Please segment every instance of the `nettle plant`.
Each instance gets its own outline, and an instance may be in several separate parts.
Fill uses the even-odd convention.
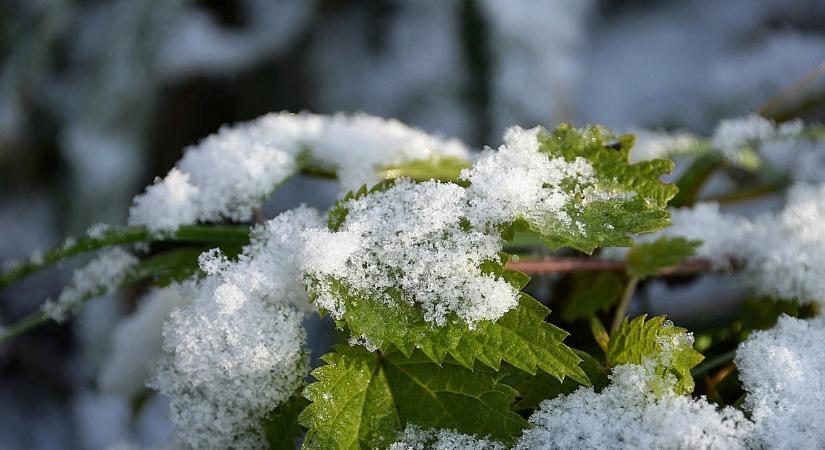
[[[825,146],[820,129],[795,123],[779,126],[755,116],[723,122],[710,141],[683,134],[646,136],[640,161],[630,162],[634,138],[599,127],[507,130],[502,147],[472,155],[461,142],[439,139],[395,121],[360,115],[324,116],[282,113],[224,129],[191,148],[171,172],[134,199],[127,228],[95,226],[84,236],[10,266],[0,278],[2,288],[45,266],[84,252],[103,249],[57,298],[3,332],[5,340],[47,320],[63,320],[86,301],[142,279],[154,285],[114,334],[113,355],[98,379],[102,389],[134,397],[147,386],[168,398],[177,446],[199,448],[415,449],[434,448],[815,448],[825,446],[825,364],[816,351],[825,341],[825,323],[817,316],[819,302],[825,300]],[[709,271],[748,292],[741,319],[703,326],[697,337],[661,316],[629,315],[631,301],[640,288],[679,291],[660,282],[663,277],[694,277]],[[257,208],[272,192],[298,173],[338,179],[346,194],[326,213],[302,205],[265,221]],[[339,331],[340,343],[318,361],[311,361],[303,321],[310,314],[330,315]],[[720,204],[790,187],[785,208],[753,217],[723,213]],[[523,272],[558,274],[548,281],[559,315],[525,292],[529,277]],[[698,202],[707,181],[721,178],[729,193],[713,202]],[[641,159],[653,156],[672,157],[681,163],[671,185],[661,180],[675,168],[670,159]],[[536,248],[555,251],[550,258],[530,258]]]

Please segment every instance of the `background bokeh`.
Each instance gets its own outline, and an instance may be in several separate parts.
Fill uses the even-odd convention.
[[[0,261],[8,261],[50,246],[97,223],[124,224],[131,197],[172,166],[186,146],[217,130],[221,124],[251,119],[269,111],[360,111],[396,118],[429,131],[463,139],[476,148],[497,144],[506,126],[602,123],[618,130],[687,130],[707,134],[721,118],[753,112],[825,61],[825,0],[630,0],[359,0],[113,0],[3,0],[0,4]],[[96,386],[97,370],[108,355],[109,333],[119,317],[131,310],[133,297],[128,293],[88,305],[77,320],[65,325],[51,324],[0,348],[0,449],[44,448],[104,448],[122,438],[150,446],[165,441],[170,431],[161,399],[125,399],[102,392]],[[57,293],[71,273],[70,264],[40,273],[0,295],[0,324],[14,320]],[[770,111],[778,120],[796,115],[815,122],[825,117],[825,83],[813,80]],[[269,214],[301,202],[322,206],[334,199],[335,187],[298,178],[267,205]]]

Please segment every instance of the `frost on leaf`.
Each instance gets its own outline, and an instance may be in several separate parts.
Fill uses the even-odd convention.
[[[527,279],[503,268],[502,235],[523,223],[540,230],[544,237],[586,251],[603,244],[629,244],[629,233],[654,230],[668,223],[668,213],[662,210],[675,189],[660,182],[657,177],[670,169],[670,162],[656,161],[628,164],[629,139],[622,137],[614,147],[610,135],[597,128],[581,130],[563,126],[547,137],[539,130],[510,129],[505,137],[505,144],[497,151],[488,150],[473,166],[460,174],[468,186],[431,181],[417,184],[403,180],[357,191],[338,203],[329,214],[329,229],[315,228],[304,233],[306,243],[301,262],[312,301],[350,329],[354,341],[383,350],[392,344],[408,355],[417,347],[438,363],[448,354],[469,368],[476,359],[496,368],[502,359],[533,374],[538,367],[561,379],[567,375],[586,383],[573,351],[560,343],[565,333],[543,322],[548,310],[534,308],[535,301],[519,294]]]
[[[550,247],[568,246],[589,253],[596,247],[613,246],[628,246],[631,242],[630,234],[654,231],[669,226],[669,214],[664,209],[668,201],[676,194],[677,188],[673,185],[662,183],[659,177],[673,170],[673,161],[661,159],[629,163],[629,153],[633,143],[633,137],[629,135],[614,136],[603,128],[596,126],[580,129],[567,125],[561,125],[552,132],[539,134],[540,152],[550,158],[560,158],[570,163],[583,159],[592,167],[592,182],[577,187],[573,201],[565,209],[575,226],[571,227],[556,221],[526,220],[527,227],[541,234]]]
[[[357,194],[339,208],[347,214],[329,217],[337,224],[336,231],[313,229],[303,234],[307,245],[300,264],[306,274],[309,294],[316,304],[335,318],[340,327],[347,326],[353,339],[373,349],[386,350],[393,346],[409,356],[416,347],[438,364],[448,355],[467,367],[472,367],[476,359],[496,369],[502,359],[533,374],[538,367],[559,378],[569,375],[586,384],[586,378],[578,367],[579,358],[561,342],[568,334],[544,321],[549,311],[535,300],[520,293],[527,280],[526,275],[504,269],[500,236],[473,230],[464,223],[466,191],[458,185],[432,182],[416,184],[402,180],[382,190]]]
[[[646,321],[646,314],[629,321],[625,319],[617,330],[611,334],[607,349],[605,353],[608,366],[613,367],[625,364],[640,364],[649,360],[654,362],[656,375],[661,379],[662,386],[671,384],[677,394],[691,394],[695,385],[690,370],[703,360],[702,354],[693,349],[693,336],[686,329],[675,326],[663,316],[654,317]],[[676,380],[672,383],[668,382],[669,377]]]
[[[517,305],[519,291],[502,278],[482,270],[482,263],[501,264],[502,241],[499,235],[489,234],[466,227],[462,222],[466,212],[466,190],[458,185],[434,182],[416,183],[403,180],[384,190],[376,191],[346,202],[346,217],[336,232],[323,229],[310,230],[304,235],[307,242],[302,262],[304,272],[312,279],[311,288],[315,302],[340,320],[349,307],[341,296],[343,289],[352,296],[387,305],[406,304],[420,309],[426,321],[439,326],[445,325],[450,315],[455,314],[471,326],[482,320],[494,320]]]
[[[487,436],[505,442],[512,442],[527,423],[509,409],[517,393],[513,389],[497,382],[499,375],[485,370],[470,370],[448,359],[440,367],[418,352],[407,358],[398,351],[388,351],[382,354],[369,352],[362,347],[337,346],[335,353],[328,354],[322,358],[327,364],[315,370],[313,374],[317,381],[306,387],[305,396],[312,402],[300,416],[300,422],[309,429],[303,446],[308,449],[338,449],[385,448],[396,441],[398,432],[410,424],[426,428],[449,428],[465,434]]]

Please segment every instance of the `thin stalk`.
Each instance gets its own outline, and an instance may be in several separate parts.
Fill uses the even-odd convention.
[[[144,227],[130,227],[106,231],[95,237],[86,236],[68,239],[64,244],[30,257],[22,262],[13,265],[7,270],[0,274],[0,291],[34,272],[79,254],[96,250],[111,246],[154,241],[187,243],[223,243],[244,244],[248,242],[249,229],[245,226],[182,226],[173,234],[157,236]]]
[[[822,62],[816,67],[805,73],[801,78],[791,85],[782,90],[762,106],[759,110],[759,115],[768,118],[772,118],[771,110],[788,98],[797,93],[814,82],[825,74],[825,62]]]
[[[629,279],[615,313],[611,327],[611,331],[614,332],[619,328],[624,319],[631,300],[639,281],[639,277],[634,276]]]
[[[201,252],[202,248],[185,248],[172,250],[150,257],[141,262],[126,274],[121,281],[113,291],[122,287],[159,274],[165,271],[176,268],[198,256]],[[0,334],[0,343],[26,332],[35,327],[47,322],[50,318],[42,308],[28,315],[6,328],[3,328]],[[76,308],[93,299],[109,293],[109,289],[102,287],[77,300],[74,306]]]
[[[625,272],[628,264],[623,260],[607,260],[579,257],[570,258],[546,258],[524,259],[517,261],[509,261],[506,266],[508,269],[517,270],[527,274],[537,275],[559,273],[602,271]],[[677,266],[663,268],[659,270],[658,275],[662,276],[681,275],[688,275],[708,272],[714,270],[714,265],[709,259],[697,258],[685,262]]]

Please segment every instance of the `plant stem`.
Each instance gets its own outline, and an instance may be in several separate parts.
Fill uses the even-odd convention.
[[[575,257],[571,258],[546,258],[530,259],[507,262],[506,268],[516,270],[529,274],[538,275],[544,274],[595,271],[605,271],[624,272],[627,268],[627,263],[622,260],[603,260],[591,258]],[[663,268],[657,273],[661,276],[680,275],[688,275],[713,271],[713,263],[708,259],[699,258],[686,261],[678,266]]]
[[[801,78],[791,85],[782,90],[762,106],[758,111],[759,115],[768,118],[772,118],[771,110],[773,109],[783,101],[810,85],[819,78],[825,75],[825,62],[822,62],[816,67],[805,73]]]
[[[115,289],[100,288],[77,300],[73,307],[76,308],[90,300],[122,287],[178,267],[196,258],[201,252],[203,248],[183,248],[168,251],[148,258],[141,262],[125,275]],[[28,315],[6,328],[0,330],[0,343],[26,332],[50,319],[44,310],[41,309]]]
[[[615,332],[621,324],[625,316],[631,300],[639,281],[639,277],[634,276],[629,278],[629,279],[615,313],[611,327],[611,332]]]
[[[131,227],[106,231],[95,237],[86,236],[69,239],[62,245],[58,246],[13,265],[6,271],[0,273],[0,291],[34,272],[73,256],[111,246],[154,241],[190,243],[199,242],[213,242],[243,244],[248,242],[249,227],[241,226],[199,226],[184,226],[168,236],[163,235],[157,236],[144,227]]]

